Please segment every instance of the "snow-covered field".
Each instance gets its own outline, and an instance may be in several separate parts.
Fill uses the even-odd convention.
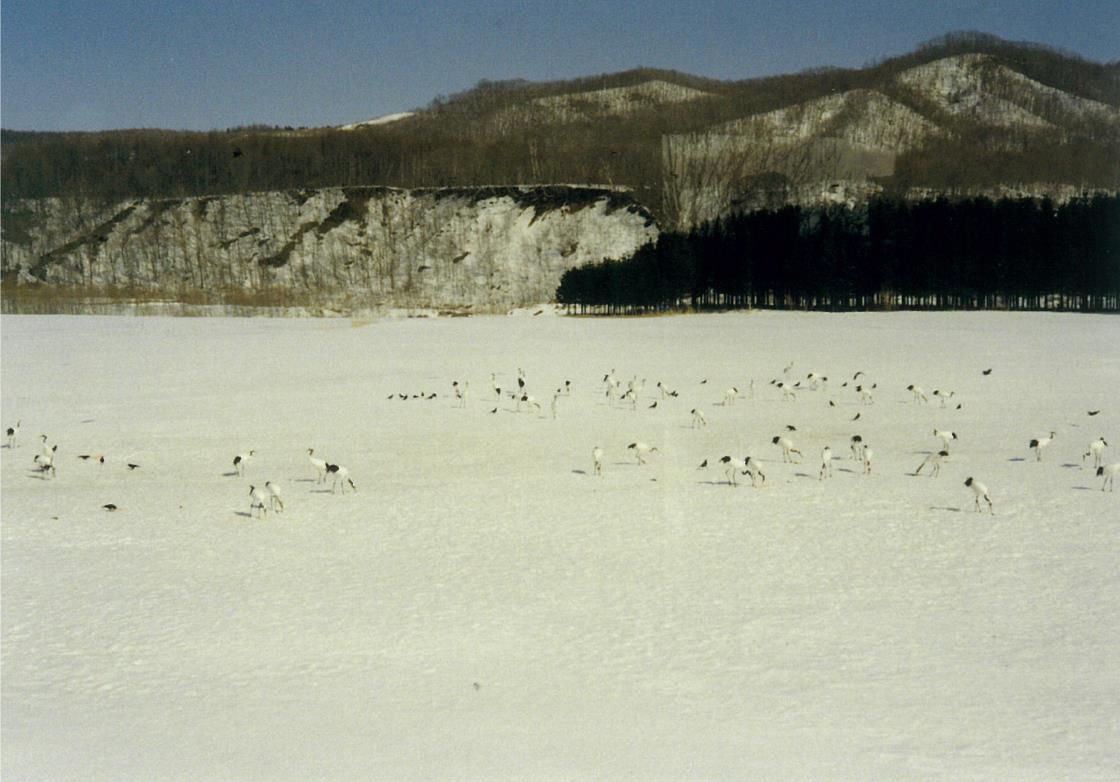
[[[16,445],[2,454],[2,767],[3,780],[606,779],[1117,779],[1120,768],[1120,495],[1106,492],[1081,455],[1103,435],[1106,462],[1120,461],[1120,319],[1094,316],[991,313],[806,314],[769,312],[620,320],[525,316],[375,321],[4,316],[2,327],[2,426],[22,422]],[[342,495],[316,483],[306,448],[349,468],[359,491]],[[761,459],[766,486],[728,486],[718,458],[726,454]],[[520,367],[543,411],[517,412],[511,399],[495,403],[490,377],[512,389]],[[287,508],[262,520],[250,514],[249,484],[282,486]],[[829,384],[786,402],[771,383],[791,361],[794,382],[815,371]],[[939,444],[933,428],[956,430],[951,457],[936,478],[912,473]],[[611,370],[623,381],[646,379],[637,405],[607,403],[601,378]],[[31,471],[42,433],[58,447],[56,478]],[[908,384],[956,391],[948,405],[914,403]],[[974,513],[968,475],[988,484],[996,513]],[[848,455],[853,433],[875,449],[870,477]],[[805,459],[786,465],[771,437],[789,433]],[[834,448],[833,478],[818,481],[821,447]],[[641,467],[626,446],[638,439],[658,448]],[[850,380],[858,370],[875,403],[860,406]],[[470,381],[466,407],[451,398],[451,381]],[[1038,463],[1027,442],[1057,432]],[[231,459],[252,448],[256,454],[239,478]],[[550,414],[554,389],[568,379],[573,389]],[[593,446],[605,449],[602,477],[592,474]],[[692,428],[691,408],[702,408],[710,425]],[[720,404],[730,385],[741,389],[733,404]],[[661,400],[657,381],[680,395]],[[102,451],[105,464],[77,458]]]

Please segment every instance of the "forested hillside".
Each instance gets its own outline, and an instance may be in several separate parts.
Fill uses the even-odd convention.
[[[553,83],[483,82],[463,94],[435,98],[428,107],[398,121],[342,129],[252,127],[210,131],[138,130],[86,133],[3,132],[3,201],[49,197],[75,198],[103,204],[130,198],[161,198],[314,188],[378,185],[412,188],[554,183],[625,186],[667,226],[694,224],[745,205],[803,200],[840,180],[870,183],[877,192],[902,193],[911,189],[963,190],[1009,184],[1056,183],[1114,190],[1120,182],[1120,65],[1096,63],[1042,46],[1007,42],[985,34],[948,35],[907,54],[859,69],[826,69],[729,83],[651,68]]]

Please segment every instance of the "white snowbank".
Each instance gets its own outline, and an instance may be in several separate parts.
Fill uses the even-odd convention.
[[[16,449],[2,449],[2,773],[5,780],[602,779],[1113,779],[1120,760],[1115,721],[1120,695],[1119,503],[1079,461],[1098,435],[1119,448],[1120,321],[1110,317],[1033,314],[811,314],[763,313],[617,320],[547,317],[345,320],[3,317],[2,412],[4,427],[23,421]],[[768,475],[765,488],[728,487],[716,459],[753,454]],[[308,464],[306,448],[349,467],[359,491],[332,495]],[[248,486],[268,479],[283,487],[287,509],[262,521],[249,516]],[[770,382],[793,360],[792,378],[826,374],[829,386],[785,403]],[[607,405],[600,380],[612,368],[622,381],[647,379],[637,407]],[[939,478],[910,475],[938,442],[934,427],[960,433]],[[515,413],[512,400],[494,401],[490,380],[515,387],[519,367],[543,411]],[[41,433],[59,445],[57,479],[30,471]],[[870,478],[844,456],[855,432],[876,451]],[[805,463],[785,465],[769,439],[789,426]],[[955,390],[951,406],[915,405],[905,387]],[[973,513],[969,474],[990,486],[996,515]],[[832,480],[817,481],[818,454],[829,443],[837,456]],[[849,379],[877,383],[874,405],[859,405]],[[626,446],[639,438],[660,449],[640,468]],[[1026,444],[1053,429],[1058,436],[1038,464]],[[232,456],[254,448],[245,477],[233,475]],[[451,398],[451,381],[470,382],[466,408]],[[592,476],[591,449],[604,447],[604,476]],[[554,390],[567,379],[574,390],[549,414]],[[688,410],[703,408],[711,425],[693,430]],[[730,384],[743,392],[732,406],[719,404]],[[76,458],[100,450],[104,466]],[[679,396],[659,399],[658,380]]]

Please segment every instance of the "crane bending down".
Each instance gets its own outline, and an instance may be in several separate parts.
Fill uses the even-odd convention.
[[[644,457],[650,454],[658,451],[658,449],[643,442],[638,441],[627,445],[628,449],[633,450],[636,456],[638,464],[642,465],[646,463]]]

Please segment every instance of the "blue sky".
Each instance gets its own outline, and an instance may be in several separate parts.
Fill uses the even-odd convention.
[[[74,130],[143,127],[204,130],[256,123],[301,126],[335,125],[424,106],[434,97],[467,89],[482,79],[564,79],[646,66],[672,69],[719,79],[739,79],[825,66],[855,66],[912,50],[919,43],[953,30],[982,30],[1008,39],[1041,42],[1098,61],[1120,60],[1120,0],[1022,0],[869,0],[780,2],[745,0],[609,0],[370,2],[347,0],[179,2],[172,0],[4,0],[0,10],[0,126],[13,129]]]

